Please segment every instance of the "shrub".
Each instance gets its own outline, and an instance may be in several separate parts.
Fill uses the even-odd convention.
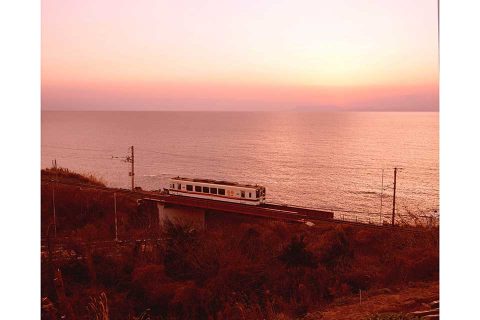
[[[310,228],[301,225],[275,222],[242,223],[217,229],[199,230],[190,225],[168,221],[159,229],[155,215],[143,210],[137,211],[135,198],[125,195],[117,196],[120,239],[161,235],[160,240],[154,244],[142,242],[140,250],[131,243],[116,243],[102,242],[101,246],[87,245],[100,239],[112,240],[114,236],[113,193],[60,185],[56,190],[58,237],[69,236],[70,241],[62,241],[63,253],[55,256],[55,263],[64,273],[65,288],[79,318],[84,318],[89,297],[104,291],[108,297],[109,316],[115,319],[133,319],[132,315],[148,314],[152,319],[226,318],[231,319],[272,319],[302,316],[311,309],[329,303],[332,299],[370,288],[382,288],[389,285],[401,286],[413,281],[438,280],[438,229],[416,229],[420,232],[407,232],[402,228],[376,230],[359,227],[336,226],[329,223],[322,223]],[[42,189],[42,237],[52,221],[52,195],[50,187]],[[55,304],[56,300],[51,272],[44,256],[42,260],[42,294]],[[67,250],[88,259],[67,262],[62,258],[71,258]]]
[[[97,254],[92,255],[93,264],[95,269],[97,282],[107,288],[115,288],[120,291],[127,290],[130,283],[131,276],[133,269],[132,259],[120,258],[115,258],[103,255]]]
[[[74,283],[82,285],[86,285],[91,281],[88,268],[84,261],[74,260],[66,263],[62,266],[61,270],[66,283]]]
[[[372,315],[365,319],[366,320],[416,320],[421,318],[411,316],[403,313],[382,313],[380,314],[376,314]]]
[[[199,232],[190,225],[186,224],[176,224],[167,220],[164,224],[164,237],[166,246],[165,251],[164,262],[166,274],[170,277],[177,280],[193,280],[201,282],[215,275],[218,271],[219,266],[218,259],[218,255],[216,251],[216,242],[206,237],[200,238]]]
[[[208,307],[209,294],[208,291],[202,288],[198,288],[193,282],[187,282],[180,286],[176,289],[171,304],[172,313],[175,315],[176,319],[208,319],[209,312]]]
[[[173,299],[175,291],[182,284],[175,283],[167,277],[163,266],[159,265],[146,265],[134,269],[132,276],[132,282],[128,296],[134,303],[136,312],[140,313],[146,309],[151,309],[153,314],[166,316],[168,312],[169,302]]]
[[[103,180],[91,174],[80,174],[70,170],[66,168],[59,167],[55,168],[48,168],[41,171],[42,178],[53,180],[52,179],[63,181],[88,184],[93,185],[105,187],[105,184]]]
[[[316,268],[318,264],[312,252],[306,250],[306,244],[304,241],[304,237],[303,235],[299,237],[294,236],[286,247],[284,247],[278,258],[288,267],[303,267]]]
[[[332,268],[338,265],[342,266],[348,264],[353,257],[353,251],[351,247],[349,238],[342,227],[338,227],[325,233],[322,237],[319,242],[318,249],[318,254],[320,262],[327,266]]]

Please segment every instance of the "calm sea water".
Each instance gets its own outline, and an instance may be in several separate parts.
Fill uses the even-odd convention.
[[[129,164],[111,157],[128,155],[128,146],[135,145],[136,184],[144,189],[160,189],[166,186],[167,180],[171,176],[201,177],[266,185],[268,201],[336,210],[391,214],[392,202],[393,167],[404,168],[397,173],[397,207],[400,213],[407,210],[428,213],[438,210],[439,194],[439,140],[438,113],[384,113],[244,112],[42,112],[42,168],[50,167],[54,158],[60,166],[84,173],[92,173],[104,180],[108,186],[130,188]],[[382,193],[382,168],[384,189]]]

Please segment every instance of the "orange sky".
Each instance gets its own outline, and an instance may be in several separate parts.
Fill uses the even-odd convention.
[[[438,76],[437,1],[370,1],[362,0],[340,1],[188,1],[184,0],[172,1],[146,0],[133,1],[105,0],[100,1],[42,0],[42,110],[304,110],[438,110]]]

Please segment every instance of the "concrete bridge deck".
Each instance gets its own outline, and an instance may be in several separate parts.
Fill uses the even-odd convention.
[[[301,222],[320,220],[331,220],[334,216],[333,212],[305,208],[293,206],[271,204],[251,205],[228,202],[190,197],[171,195],[160,195],[153,198],[143,198],[142,201],[152,201],[159,202],[168,207],[173,205],[198,208],[211,211],[229,213],[266,218],[288,221]]]

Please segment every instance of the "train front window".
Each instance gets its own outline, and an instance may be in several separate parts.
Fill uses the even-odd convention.
[[[186,190],[189,191],[193,191],[193,186],[191,185],[186,185]]]
[[[209,193],[209,187],[203,187],[203,192],[205,193]]]
[[[218,192],[218,194],[221,195],[225,195],[225,189],[220,189],[219,187]]]
[[[245,191],[242,190],[241,193],[241,197],[244,198],[245,198]]]
[[[210,193],[213,194],[217,194],[217,188],[210,188]]]
[[[202,190],[201,186],[195,186],[195,192],[201,192]]]

